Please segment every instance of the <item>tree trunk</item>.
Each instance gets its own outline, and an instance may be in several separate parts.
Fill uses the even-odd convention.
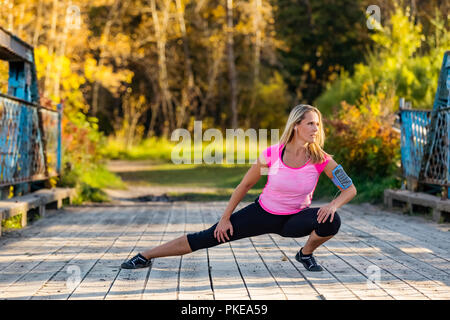
[[[43,4],[43,0],[39,0],[38,4],[37,13],[36,24],[34,30],[33,40],[32,44],[34,48],[36,48],[38,44],[39,38],[41,32],[42,26],[42,22]]]
[[[105,28],[101,36],[100,51],[98,65],[100,68],[103,64],[105,59],[105,48],[110,35],[111,28],[112,24],[116,21],[118,14],[118,10],[121,0],[116,0],[108,14],[108,18],[105,25]],[[93,85],[92,100],[91,106],[92,108],[92,113],[95,117],[98,111],[98,98],[100,85],[98,81],[94,81]]]
[[[65,9],[66,14],[65,15],[63,32],[60,38],[60,41],[58,41],[60,44],[57,56],[55,58],[57,62],[56,70],[56,74],[53,93],[56,98],[58,103],[60,102],[60,85],[61,79],[62,65],[65,54],[67,39],[68,35],[67,12]],[[66,6],[63,7],[66,8]]]
[[[14,0],[6,0],[5,6],[8,8],[8,30],[12,33],[14,33],[14,17],[13,12],[14,4]]]
[[[52,11],[51,22],[51,26],[49,38],[48,49],[48,53],[50,58],[49,62],[46,67],[46,70],[44,84],[44,97],[49,98],[49,91],[48,91],[50,79],[50,75],[52,71],[53,67],[53,60],[54,62],[53,56],[55,48],[56,42],[56,32],[58,13],[58,0],[53,0]]]
[[[194,75],[192,69],[191,57],[188,40],[186,32],[185,22],[184,17],[184,9],[182,5],[180,0],[175,0],[177,9],[177,15],[180,28],[182,35],[183,47],[185,66],[185,78],[187,78],[187,87],[182,89],[182,98],[181,102],[180,111],[176,113],[176,127],[180,128],[185,120],[186,116],[186,109],[195,110],[196,108],[196,93]]]
[[[18,21],[19,21],[17,34],[19,38],[23,38],[23,33],[22,35],[23,30],[23,26],[24,14],[25,10],[26,2],[19,5],[19,17]]]
[[[205,115],[206,109],[213,95],[213,90],[212,90],[215,85],[219,71],[219,66],[222,61],[224,53],[224,49],[225,43],[219,43],[217,49],[216,48],[217,56],[213,56],[213,63],[208,73],[208,85],[206,94],[205,98],[201,99],[200,117],[201,119]]]
[[[251,99],[246,120],[246,126],[248,129],[251,125],[251,121],[253,117],[252,114],[256,102],[257,90],[256,86],[259,78],[260,68],[260,63],[261,41],[261,9],[262,7],[261,0],[254,0],[254,14],[253,25],[255,37],[254,51],[253,70],[253,78]]]
[[[230,85],[230,104],[232,115],[232,122],[231,124],[233,129],[238,129],[238,122],[237,115],[238,117],[237,102],[237,82],[236,69],[235,64],[234,57],[233,24],[233,0],[227,0],[226,3],[227,34],[227,56],[228,66]]]
[[[163,135],[166,139],[173,126],[173,112],[172,99],[168,84],[167,69],[165,48],[166,46],[166,30],[169,16],[168,12],[170,8],[170,3],[166,0],[163,11],[163,21],[160,25],[158,13],[156,10],[155,0],[151,0],[152,14],[154,24],[156,41],[157,41],[158,66],[159,70],[159,86],[161,90],[162,102],[162,109],[164,117],[163,128]],[[162,24],[163,28],[160,28]]]

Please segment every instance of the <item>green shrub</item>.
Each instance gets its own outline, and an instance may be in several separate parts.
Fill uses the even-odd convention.
[[[2,228],[7,229],[18,229],[22,228],[21,222],[22,218],[22,214],[21,214],[2,220],[1,223]]]

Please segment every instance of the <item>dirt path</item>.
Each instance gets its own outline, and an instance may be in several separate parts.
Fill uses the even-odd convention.
[[[127,186],[128,190],[104,189],[104,190],[113,202],[120,204],[136,201],[137,198],[148,197],[154,196],[155,197],[163,197],[158,199],[164,201],[164,197],[166,197],[168,193],[204,193],[215,194],[224,189],[207,187],[195,187],[187,186],[189,187],[177,186],[149,186],[135,185],[125,179],[123,179]],[[122,173],[135,172],[151,170],[156,165],[161,164],[162,163],[152,160],[141,160],[137,161],[119,160],[110,160],[107,165],[108,170],[117,174]]]

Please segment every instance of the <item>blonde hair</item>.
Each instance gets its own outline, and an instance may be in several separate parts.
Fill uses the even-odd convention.
[[[299,123],[304,119],[307,112],[314,112],[318,115],[319,121],[319,127],[318,134],[316,140],[312,143],[308,143],[307,149],[311,159],[311,163],[322,163],[326,158],[327,153],[322,149],[324,145],[325,135],[322,120],[322,116],[319,110],[313,106],[304,104],[301,104],[296,106],[292,109],[290,113],[283,133],[278,143],[286,145],[286,144],[291,141],[294,136],[294,126]]]

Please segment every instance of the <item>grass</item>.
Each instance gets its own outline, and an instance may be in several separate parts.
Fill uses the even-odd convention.
[[[193,165],[183,164],[178,165],[165,163],[152,165],[150,170],[135,172],[123,172],[118,174],[123,180],[130,184],[154,186],[202,187],[209,188],[234,188],[239,184],[243,177],[250,167],[250,165]],[[263,188],[267,178],[265,177],[254,186],[256,188]]]
[[[202,201],[228,200],[236,187],[249,169],[251,165],[190,165],[184,164],[178,165],[163,163],[150,165],[146,170],[130,172],[118,172],[117,174],[129,185],[134,185],[158,187],[191,187],[194,191],[185,193],[177,192],[169,192],[167,195],[179,200]],[[383,203],[384,191],[387,188],[399,188],[399,182],[394,177],[380,178],[369,178],[362,176],[355,176],[353,181],[358,191],[358,195],[351,201],[355,203],[367,202],[374,203]],[[326,201],[330,201],[339,195],[338,189],[325,174],[322,174],[316,187],[314,194],[314,200]],[[243,200],[246,201],[252,201],[256,196],[262,192],[267,180],[267,175],[262,177]],[[211,192],[195,191],[195,188],[210,188]]]
[[[144,139],[141,143],[127,148],[122,140],[112,138],[108,138],[106,146],[101,153],[106,159],[121,160],[154,160],[159,162],[172,163],[172,151],[180,151],[179,154],[175,154],[174,157],[180,157],[185,156],[181,147],[177,141],[172,141],[162,138],[153,137],[148,139]],[[200,159],[206,148],[208,153],[211,151],[214,155],[216,151],[222,153],[224,158],[226,158],[228,144],[224,138],[223,144],[220,149],[219,144],[214,144],[214,142],[203,142],[197,146],[191,142],[190,147],[191,152],[190,161],[194,164],[194,158],[196,153]],[[234,159],[241,158],[249,159],[250,153],[255,160],[259,152],[259,145],[255,142],[245,139],[244,144],[240,144],[234,141]]]
[[[212,201],[228,201],[230,198],[234,189],[226,189],[213,192],[209,193],[201,192],[191,192],[185,193],[169,192],[167,195],[171,198],[178,201],[191,201],[195,202]],[[255,200],[257,196],[261,193],[262,189],[250,189],[241,201],[250,202]]]
[[[137,160],[145,160],[152,159],[169,162],[171,158],[172,147],[176,144],[163,138],[152,137],[144,140],[138,145],[127,148],[124,143],[125,142],[109,137],[105,149],[101,152],[104,157],[108,159]]]
[[[119,189],[126,189],[126,183],[117,175],[109,171],[105,165],[93,165],[84,168],[80,167],[76,167],[63,176],[60,182],[60,186],[75,188],[77,194],[73,199],[73,204],[78,205],[84,202],[108,202],[109,198],[102,189],[106,188]]]
[[[240,182],[250,167],[246,159],[247,164],[174,164],[171,160],[172,149],[177,143],[161,138],[144,139],[141,144],[127,149],[121,141],[109,138],[107,147],[103,153],[108,159],[135,160],[145,160],[150,163],[144,170],[131,172],[117,172],[117,176],[127,185],[132,186],[137,185],[159,187],[193,187],[192,192],[170,192],[168,195],[177,199],[184,199],[194,201],[203,201],[228,200],[236,187]],[[400,181],[394,177],[381,177],[369,178],[361,174],[360,176],[351,176],[359,194],[351,201],[355,203],[368,202],[376,204],[383,202],[385,188],[400,188]],[[322,174],[316,187],[313,200],[330,201],[339,195],[338,189],[325,174]],[[244,201],[253,200],[263,189],[267,180],[267,176],[263,176],[244,199]],[[247,140],[244,147],[236,148],[235,154],[242,154],[248,160],[249,146],[256,147]],[[108,176],[104,173],[97,177],[91,175],[92,182],[102,181],[102,176]],[[105,181],[97,186],[101,191],[101,185],[111,186],[110,181]],[[211,188],[210,192],[195,190],[195,188]],[[203,150],[209,143],[202,145]],[[227,150],[223,149],[224,155]]]

